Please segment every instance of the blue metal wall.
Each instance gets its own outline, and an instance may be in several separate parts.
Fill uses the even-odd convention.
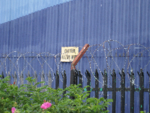
[[[38,53],[41,53],[41,55],[46,56],[46,61],[52,68],[54,72],[59,68],[61,74],[62,69],[67,71],[67,85],[71,84],[70,83],[70,63],[54,64],[59,62],[60,56],[56,57],[56,63],[53,55],[47,55],[48,53],[55,54],[61,53],[61,47],[68,46],[77,46],[81,49],[87,42],[89,45],[102,44],[106,40],[105,47],[108,49],[106,54],[110,53],[113,57],[108,57],[106,61],[106,58],[104,52],[105,51],[103,47],[99,47],[99,50],[96,49],[99,46],[93,46],[88,49],[87,55],[91,61],[91,66],[85,54],[77,66],[77,69],[80,69],[83,75],[85,76],[85,70],[88,69],[92,74],[95,69],[99,69],[99,73],[106,68],[108,72],[108,86],[110,87],[112,86],[110,73],[113,68],[116,70],[117,76],[117,87],[120,87],[120,77],[119,72],[121,68],[125,68],[125,72],[127,73],[128,63],[129,65],[128,58],[131,60],[134,58],[128,70],[132,67],[136,77],[135,82],[135,87],[139,88],[139,78],[137,72],[140,68],[144,68],[144,74],[145,72],[144,80],[144,87],[148,89],[148,76],[146,75],[146,71],[149,71],[150,66],[146,64],[150,61],[149,53],[150,29],[150,0],[76,0],[65,3],[44,9],[8,22],[0,24],[0,53],[1,57],[0,60],[5,61],[6,55],[14,51],[20,52],[18,53],[13,53],[7,61],[6,59],[6,68],[4,64],[1,67],[1,71],[7,71],[11,70],[13,74],[15,70],[20,73],[23,69],[25,74],[29,69],[31,73],[34,70],[29,66],[24,69],[27,64],[22,56],[19,60],[19,63],[14,68],[13,63],[16,64],[17,59],[20,54],[21,53],[25,54],[26,59],[38,73],[41,73],[43,69],[46,74],[50,69],[47,65],[43,67],[39,62],[43,63],[45,62],[41,59],[45,57],[39,57],[39,61],[33,60],[32,56],[37,56]],[[125,96],[125,112],[129,113],[130,103],[130,92],[126,92]],[[139,92],[135,92],[135,113],[139,113]],[[144,92],[144,110],[148,111],[149,100],[148,102],[149,95],[148,92]],[[116,49],[110,52],[111,49],[121,47],[121,44],[126,45],[133,44],[137,44],[130,46],[129,52],[129,57],[123,57],[123,53],[126,56],[128,46],[122,47],[126,49]],[[116,107],[117,113],[120,113],[120,99],[121,97],[120,92],[117,92],[117,100]],[[129,77],[126,73],[126,87],[129,87],[130,83],[129,81]],[[92,75],[92,81],[91,86],[94,88],[95,83]],[[102,86],[102,75],[100,74],[100,86]],[[137,53],[142,51],[141,57],[138,53],[138,57],[134,57]],[[83,81],[85,87],[86,83],[86,78],[84,77]],[[108,95],[108,99],[112,97],[111,91]],[[91,57],[94,54],[95,61]],[[94,91],[90,94],[94,97]],[[55,82],[54,81],[52,87],[55,87]],[[146,50],[142,45],[149,49]],[[61,81],[60,87],[62,87],[62,82]],[[12,64],[9,63],[10,58]],[[109,109],[111,113],[111,105]],[[110,68],[108,69],[107,62]],[[28,52],[35,52],[33,53],[26,53]],[[95,55],[93,52],[96,50]],[[109,41],[111,40],[117,40],[115,41]],[[91,56],[90,51],[92,54]]]
[[[12,0],[14,1],[10,0],[0,0],[0,9],[1,7],[0,14],[1,18],[0,19],[0,24],[5,22],[13,20],[23,16],[25,16],[29,14],[43,9],[49,7],[57,5],[63,3],[70,1],[72,0],[31,0],[33,1],[29,0]]]

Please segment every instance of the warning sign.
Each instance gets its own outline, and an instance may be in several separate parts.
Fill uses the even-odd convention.
[[[72,62],[76,56],[77,56],[79,52],[79,48],[77,47],[62,47],[61,50],[61,62]]]

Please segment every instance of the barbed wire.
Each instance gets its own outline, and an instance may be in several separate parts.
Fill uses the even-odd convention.
[[[132,44],[124,45],[119,42],[120,41],[114,40],[106,40],[100,44],[90,45],[85,55],[84,59],[86,59],[86,62],[84,62],[84,65],[90,69],[90,74],[91,72],[92,77],[100,83],[100,85],[104,86],[102,71],[105,67],[109,73],[110,72],[108,75],[109,87],[111,86],[111,77],[110,75],[112,72],[112,68],[116,67],[115,69],[121,72],[120,62],[117,63],[117,59],[115,58],[120,58],[122,57],[115,52],[122,51],[118,53],[123,53],[123,59],[121,62],[123,63],[123,67],[127,72],[127,76],[128,80],[131,80],[129,75],[130,71],[128,70],[133,69],[134,66],[132,64],[135,59],[139,56],[140,58],[146,56],[146,62],[143,61],[143,66],[140,68],[146,69],[147,65],[148,67],[150,63],[150,47],[145,47],[145,45],[139,44]],[[34,72],[39,71],[44,72],[46,68],[47,69],[50,70],[52,77],[52,82],[55,82],[54,72],[55,68],[59,73],[63,73],[64,69],[63,67],[64,65],[62,61],[61,63],[61,53],[54,54],[49,52],[43,52],[39,53],[31,52],[22,53],[15,51],[13,51],[7,54],[1,54],[0,65],[0,70],[4,72],[7,75],[12,72],[17,72],[17,76],[20,80],[20,75],[25,72],[25,70],[29,68],[30,69]],[[99,80],[95,77],[94,72],[95,69],[98,69],[99,74]],[[101,66],[99,58],[105,61],[106,67]],[[85,74],[82,72],[85,70],[81,70],[81,75],[83,76],[82,81],[85,82],[86,78]],[[116,76],[117,80],[121,82],[119,76]],[[62,77],[59,77],[60,81],[63,83]],[[36,62],[36,66],[33,66],[33,61]],[[139,85],[134,82],[135,87],[136,86],[140,86]],[[135,80],[138,79],[138,76],[135,76]],[[40,71],[38,67],[38,66],[41,66]],[[138,52],[136,54],[132,55],[132,54],[136,52]],[[77,70],[79,70],[79,68],[77,65]],[[138,63],[138,61],[137,61],[133,63]],[[81,45],[79,48],[82,49]],[[146,55],[149,54],[149,56]],[[101,76],[102,79],[100,79]],[[17,83],[20,84],[20,82]],[[137,48],[139,49],[134,49]],[[35,55],[30,55],[33,54]],[[70,66],[69,69],[70,71]]]

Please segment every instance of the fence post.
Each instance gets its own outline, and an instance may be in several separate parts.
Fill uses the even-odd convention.
[[[63,79],[63,89],[67,88],[66,87],[66,82],[67,82],[66,78],[66,74],[65,69],[63,75],[62,73]],[[63,97],[65,93],[66,95],[66,91],[63,92]]]
[[[112,78],[112,100],[113,98],[112,107],[112,113],[115,113],[116,111],[116,74],[114,69],[113,68],[113,73],[111,74]]]
[[[150,113],[150,75],[147,71],[147,73],[149,77],[149,113]]]
[[[52,78],[51,73],[49,70],[48,79],[48,86],[51,87],[52,82]]]
[[[104,94],[104,99],[107,99],[107,73],[105,69],[103,74],[103,71],[102,74],[104,78],[104,86],[103,90]],[[104,110],[107,110],[107,108],[106,106]]]
[[[130,113],[134,113],[134,75],[133,70],[131,70],[131,74],[129,74],[130,78]]]
[[[104,86],[103,90],[104,94],[104,98],[107,99],[107,73],[105,69],[103,74],[103,71],[102,74],[104,78]]]
[[[81,87],[82,89],[82,84],[83,80],[82,82],[82,76],[80,70],[79,73],[79,84],[81,84],[80,88]]]
[[[91,76],[89,72],[88,71],[87,69],[85,73],[86,74],[87,80],[87,85],[90,86],[91,80]],[[90,87],[87,87],[87,91],[90,91]],[[89,95],[87,98],[90,98],[90,92]]]
[[[95,82],[95,98],[99,98],[99,94],[98,96],[99,91],[98,90],[99,84],[98,79],[99,81],[99,75],[97,71],[97,70],[96,68],[95,75],[95,79],[96,77]]]
[[[73,84],[73,81],[75,73],[75,67],[79,61],[85,53],[87,50],[89,46],[89,44],[85,44],[81,51],[79,53],[75,58],[71,64],[71,74],[70,81],[70,85]]]
[[[74,77],[74,81],[73,79],[75,85],[77,85],[77,81],[78,71],[76,69],[74,75],[75,73]]]
[[[34,86],[37,82],[37,74],[35,70],[34,75],[35,81]],[[37,86],[36,87],[37,89]]]
[[[30,72],[28,70],[28,75],[27,73],[26,77],[30,77]],[[28,80],[27,83],[28,84],[29,84]]]
[[[41,76],[41,82],[45,81],[44,78],[44,71],[42,71]],[[41,86],[44,86],[44,83],[42,83]]]
[[[11,79],[10,72],[8,72],[7,76],[9,76],[10,81],[9,79],[8,83],[11,84]]]
[[[70,85],[73,84],[74,84],[74,82],[75,70],[73,70],[75,69],[71,70],[71,74],[70,81]]]
[[[139,76],[139,80],[140,86],[139,90],[140,94],[139,97],[140,97],[139,101],[140,99],[140,111],[143,111],[144,109],[143,110],[144,106],[144,74],[142,69],[140,69],[140,73],[138,72],[137,72]]]
[[[119,71],[119,73],[121,77],[121,113],[124,113],[125,111],[125,76],[124,69],[122,69],[121,74]]]
[[[55,85],[57,90],[59,87],[59,75],[57,70],[55,75],[56,83]]]
[[[16,84],[17,82],[17,76],[15,71],[14,76],[12,75],[14,80],[13,84]]]
[[[75,85],[76,84],[77,86],[77,78],[78,74],[77,70],[73,69],[72,71],[71,69],[71,75],[70,82],[70,86],[71,84]]]
[[[2,77],[0,78],[4,79],[4,75],[2,71]]]
[[[77,80],[75,79],[77,79],[76,74],[77,74],[75,69],[72,69],[71,71],[70,84],[71,86],[71,84],[74,85],[75,85],[75,84]],[[69,97],[72,99],[75,99],[75,97],[73,96]]]
[[[21,80],[21,85],[25,84],[24,83],[23,72],[21,70],[20,82]]]

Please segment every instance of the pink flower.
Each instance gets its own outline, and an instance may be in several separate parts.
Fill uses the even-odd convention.
[[[15,113],[16,108],[14,107],[11,108],[12,113]]]
[[[48,102],[46,102],[42,104],[41,107],[42,109],[46,109],[50,107],[51,107],[52,104]]]

